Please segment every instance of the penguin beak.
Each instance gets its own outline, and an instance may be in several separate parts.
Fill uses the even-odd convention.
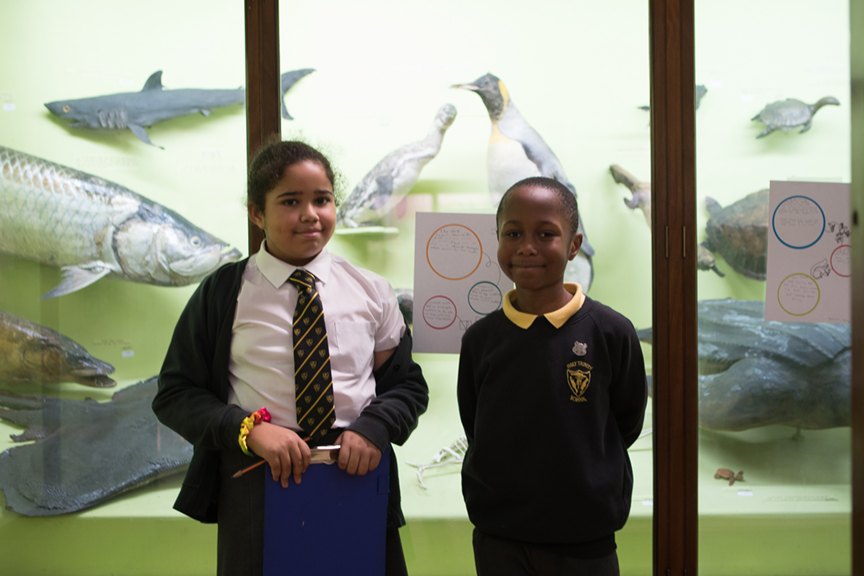
[[[479,87],[473,84],[455,84],[450,86],[450,88],[459,89],[464,89],[472,91],[479,91]]]

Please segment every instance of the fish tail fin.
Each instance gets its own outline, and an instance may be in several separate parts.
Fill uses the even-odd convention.
[[[281,75],[281,107],[282,117],[287,120],[293,120],[293,117],[288,113],[284,98],[287,93],[295,83],[303,77],[315,71],[315,69],[307,68],[287,72]]]

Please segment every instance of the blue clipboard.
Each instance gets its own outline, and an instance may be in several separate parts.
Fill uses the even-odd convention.
[[[263,576],[326,574],[330,576],[383,575],[385,571],[385,549],[390,457],[388,449],[382,456],[377,468],[363,476],[349,475],[334,464],[312,464],[303,475],[301,484],[295,484],[292,479],[287,489],[283,489],[280,482],[274,481],[268,464],[265,473],[264,542]]]

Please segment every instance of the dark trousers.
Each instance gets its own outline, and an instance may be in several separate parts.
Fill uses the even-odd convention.
[[[238,451],[222,451],[220,474],[221,485],[219,494],[218,525],[217,574],[221,576],[261,576],[263,572],[264,477],[265,466],[261,466],[235,479],[230,477],[237,471],[257,462],[259,458],[246,456]],[[385,576],[407,576],[407,570],[398,529],[395,525],[388,523],[386,535]],[[356,574],[363,574],[359,566]]]
[[[477,576],[619,576],[619,569],[616,551],[603,557],[590,559],[573,558],[541,546],[533,546],[527,543],[503,539],[482,532],[474,528],[473,544]]]

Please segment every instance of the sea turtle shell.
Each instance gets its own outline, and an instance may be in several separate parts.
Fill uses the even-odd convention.
[[[767,264],[767,231],[769,222],[768,207],[768,188],[747,195],[747,196],[724,208],[711,198],[706,198],[710,218],[706,225],[707,239],[702,243],[708,250],[720,254],[735,271],[749,278],[760,280],[766,280]]]
[[[752,120],[759,120],[769,127],[775,130],[786,130],[806,124],[812,117],[812,113],[810,105],[797,99],[790,98],[783,101],[777,101],[767,105]]]
[[[835,98],[828,96],[822,98],[814,104],[810,105],[797,99],[790,98],[783,101],[778,101],[768,104],[755,116],[751,120],[765,123],[765,129],[756,138],[762,138],[776,130],[787,131],[802,125],[801,133],[805,132],[812,127],[812,118],[820,108],[826,105],[840,106],[839,101]]]

